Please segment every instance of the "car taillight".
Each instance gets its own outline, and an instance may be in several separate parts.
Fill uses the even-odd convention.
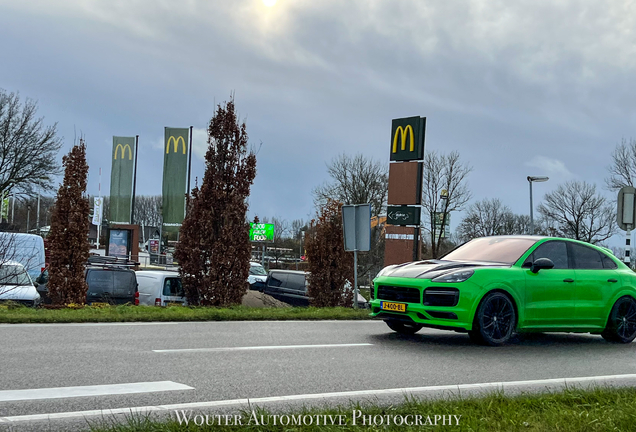
[[[138,290],[135,294],[135,305],[139,305],[139,293]]]
[[[161,306],[161,298],[156,298],[155,301],[155,306]]]

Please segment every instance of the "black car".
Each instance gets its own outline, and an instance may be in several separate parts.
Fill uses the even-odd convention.
[[[86,301],[86,305],[94,305],[109,304],[113,305],[126,304],[139,304],[138,286],[135,272],[130,268],[134,263],[120,258],[108,257],[90,257],[85,272],[85,277],[88,287]],[[38,292],[44,304],[51,304],[51,299],[48,292],[48,282],[49,276],[47,267],[36,280]]]
[[[307,294],[306,272],[302,271],[280,270],[270,270],[266,281],[262,291],[266,294],[271,296],[283,302],[296,306],[309,306],[309,298]]]
[[[270,270],[264,287],[262,291],[266,294],[271,296],[281,301],[294,306],[309,306],[310,298],[308,295],[308,289],[307,278],[308,272],[288,270]],[[358,304],[360,308],[368,308],[368,301],[358,293]]]

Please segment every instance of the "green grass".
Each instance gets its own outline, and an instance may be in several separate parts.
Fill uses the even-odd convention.
[[[346,407],[325,409],[309,409],[275,413],[279,415],[343,415],[347,425],[326,425],[315,426],[295,425],[279,426],[247,425],[252,412],[242,411],[243,426],[213,426],[181,425],[177,422],[175,412],[171,413],[171,420],[156,421],[146,417],[129,417],[124,425],[91,423],[91,431],[96,432],[156,432],[221,430],[226,431],[248,430],[257,431],[355,431],[359,430],[392,431],[430,430],[441,431],[511,431],[544,432],[616,431],[623,432],[636,430],[636,389],[616,389],[600,388],[595,390],[587,391],[572,389],[563,392],[539,395],[528,395],[509,398],[500,393],[481,398],[434,400],[425,401],[410,399],[399,405],[385,407],[374,405],[351,405]],[[360,416],[356,426],[352,424],[353,410],[360,410],[365,417],[386,416],[411,416],[410,421],[415,423],[415,416],[420,415],[424,424],[428,415],[433,422],[435,415],[460,415],[459,425],[418,426],[398,425],[362,425]],[[224,413],[215,412],[193,411],[193,415],[232,414],[229,409]],[[266,418],[271,412],[259,409],[257,420],[261,414]]]
[[[261,320],[351,320],[368,319],[368,310],[355,310],[347,308],[303,308],[299,307],[279,308],[251,308],[240,306],[225,308],[203,307],[173,307],[133,306],[89,307],[77,308],[51,309],[19,307],[4,307],[0,304],[0,323],[70,323],[93,322],[141,322],[164,321],[228,321]]]

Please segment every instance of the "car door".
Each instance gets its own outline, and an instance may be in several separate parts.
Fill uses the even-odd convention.
[[[185,295],[181,280],[179,277],[167,277],[164,281],[163,289],[162,294],[163,306],[179,305],[183,305],[185,301]]]
[[[532,327],[551,327],[568,326],[575,317],[575,273],[571,266],[568,248],[566,242],[558,240],[544,242],[538,246],[524,263],[526,287],[525,292],[525,325]],[[540,258],[548,258],[555,264],[553,269],[543,269],[534,274],[530,269],[531,263]]]
[[[285,295],[287,303],[297,306],[308,306],[309,303],[307,295],[306,278],[304,274],[290,273],[285,286],[284,296]]]
[[[574,263],[576,282],[576,298],[575,303],[577,325],[604,328],[606,324],[608,303],[619,283],[620,279],[617,269],[617,265],[607,256],[595,249],[581,244],[571,243],[570,248]]]
[[[276,271],[270,271],[264,290],[264,293],[284,302],[285,300],[284,291],[284,287],[286,283],[288,274]]]

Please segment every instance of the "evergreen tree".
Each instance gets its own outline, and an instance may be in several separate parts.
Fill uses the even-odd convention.
[[[206,153],[206,168],[201,188],[195,187],[187,198],[187,212],[180,231],[180,238],[175,251],[175,257],[180,265],[180,273],[189,304],[213,306],[222,306],[240,303],[247,289],[251,251],[249,239],[249,225],[246,218],[247,208],[247,198],[256,173],[256,156],[247,150],[248,140],[245,123],[239,124],[235,110],[234,100],[230,100],[224,107],[219,105],[215,115],[210,122],[208,130],[208,149]]]
[[[86,194],[88,167],[86,160],[86,147],[84,141],[80,139],[80,144],[72,147],[68,155],[63,157],[63,166],[65,170],[63,183],[58,190],[57,199],[52,212],[50,233],[48,237],[50,254],[49,280],[48,284],[49,294],[54,304],[83,304],[86,298],[87,286],[84,277],[85,264],[88,259],[90,247],[88,242],[89,224],[89,203]]]
[[[344,251],[344,240],[342,218],[342,203],[329,199],[316,220],[312,220],[306,236],[306,250],[308,262],[308,286],[308,293],[312,300],[312,306],[321,307],[333,307],[338,306],[351,307],[353,299],[353,253]]]

